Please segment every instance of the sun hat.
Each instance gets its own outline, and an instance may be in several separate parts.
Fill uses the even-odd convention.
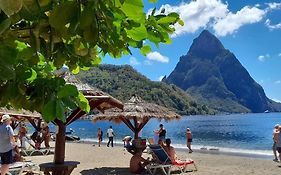
[[[1,121],[2,123],[12,118],[7,114],[4,114],[2,117]]]

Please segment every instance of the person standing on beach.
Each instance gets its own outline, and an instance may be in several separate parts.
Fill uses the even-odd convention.
[[[161,139],[164,143],[166,139],[166,130],[163,126],[163,124],[160,124],[159,126],[160,128],[158,132],[159,138],[159,140],[158,143]]]
[[[97,136],[98,140],[98,145],[100,148],[100,143],[102,142],[103,132],[101,129],[102,128],[98,128]]]
[[[277,152],[276,146],[277,140],[277,136],[279,132],[279,129],[280,125],[278,124],[276,124],[273,130],[273,144],[272,148],[274,156],[274,157],[273,161],[278,161],[277,155],[276,151]]]
[[[277,134],[276,139],[277,137],[276,142],[277,140],[276,144],[276,148],[279,154],[279,160],[281,163],[281,126],[278,127],[279,131]]]
[[[193,136],[192,137],[192,133],[190,129],[191,128],[187,128],[186,132],[187,144],[188,150],[189,148],[189,153],[192,153],[193,151],[191,148],[191,144]]]
[[[112,126],[110,126],[110,127],[107,131],[107,136],[109,139],[108,144],[107,142],[107,146],[108,148],[111,141],[111,144],[112,148],[113,146],[113,138],[115,135],[113,131]]]
[[[11,121],[11,117],[8,115],[6,114],[2,116],[0,127],[0,148],[1,166],[0,171],[2,175],[4,175],[8,173],[10,164],[14,163],[13,162],[13,155],[12,153],[13,149],[16,145],[14,138],[14,132],[11,126],[10,127]]]

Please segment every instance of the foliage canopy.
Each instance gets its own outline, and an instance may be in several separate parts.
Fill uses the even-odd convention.
[[[66,110],[78,107],[88,112],[89,108],[88,102],[82,94],[74,86],[66,84],[63,78],[58,76],[56,73],[64,64],[74,73],[78,73],[81,69],[86,70],[90,67],[97,65],[101,62],[102,57],[108,54],[113,57],[117,58],[127,54],[131,54],[130,49],[135,48],[139,49],[144,55],[151,51],[150,47],[147,43],[154,43],[157,47],[159,43],[171,43],[169,35],[175,31],[173,26],[177,23],[184,25],[178,14],[174,13],[165,14],[163,9],[161,14],[156,14],[154,9],[151,14],[144,14],[144,5],[142,0],[11,0],[0,0],[0,106],[29,109],[27,110],[35,110],[41,113],[46,121],[52,121],[57,118],[65,122],[64,114]],[[157,0],[150,0],[151,3]],[[147,40],[151,42],[143,42]]]

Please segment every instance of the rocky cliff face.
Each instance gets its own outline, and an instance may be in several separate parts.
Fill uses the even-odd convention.
[[[193,43],[186,55],[181,57],[179,62],[174,70],[168,77],[163,79],[164,82],[175,85],[186,91],[191,95],[220,111],[227,112],[263,112],[267,110],[272,111],[278,111],[275,105],[280,106],[280,105],[273,102],[267,98],[262,87],[257,83],[253,79],[237,59],[234,54],[227,50],[217,38],[205,29],[198,38],[194,39]]]

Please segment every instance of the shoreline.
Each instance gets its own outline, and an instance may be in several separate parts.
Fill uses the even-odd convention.
[[[250,150],[244,149],[226,148],[210,146],[204,146],[194,145],[193,148],[194,151],[198,153],[206,154],[219,155],[225,155],[241,157],[254,158],[260,159],[271,160],[273,159],[273,154],[271,150]],[[81,139],[79,142],[73,142],[75,143],[94,144],[98,145],[98,142],[93,139],[93,140],[86,139],[86,140]],[[181,144],[180,146],[177,144],[172,144],[172,145],[177,151],[184,152],[187,150],[187,147],[183,147]],[[117,146],[123,147],[123,142],[119,140],[118,140],[113,143]],[[104,141],[100,144],[103,144],[105,147],[107,142],[108,141]]]

